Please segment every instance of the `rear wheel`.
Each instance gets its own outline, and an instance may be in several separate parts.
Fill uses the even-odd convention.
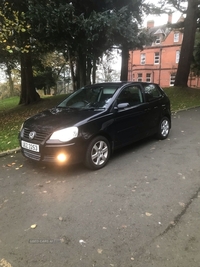
[[[168,118],[166,117],[164,117],[160,122],[157,135],[157,138],[162,140],[167,138],[169,134],[170,130],[170,122]]]
[[[89,168],[95,170],[99,169],[105,166],[107,163],[110,157],[110,144],[108,140],[105,137],[101,136],[97,136],[91,141],[88,147],[86,152],[85,165]]]

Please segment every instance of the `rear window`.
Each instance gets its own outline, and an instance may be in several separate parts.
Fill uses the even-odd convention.
[[[157,99],[162,96],[161,92],[159,88],[156,84],[150,84],[144,87],[145,96],[147,101],[152,101],[156,99]]]

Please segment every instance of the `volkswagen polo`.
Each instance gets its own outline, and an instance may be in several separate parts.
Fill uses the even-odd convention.
[[[147,137],[155,135],[160,139],[166,139],[169,134],[171,126],[171,122],[170,101],[158,84],[141,82],[114,82],[112,83],[102,83],[86,86],[76,91],[57,106],[53,108],[39,113],[34,116],[27,119],[22,126],[19,135],[19,139],[22,153],[26,158],[37,161],[67,164],[81,162],[91,169],[99,169],[105,166],[114,150]]]

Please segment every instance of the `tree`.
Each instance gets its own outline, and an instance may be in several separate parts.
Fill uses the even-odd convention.
[[[118,71],[114,70],[114,65],[119,64],[119,57],[117,56],[116,49],[112,51],[106,51],[99,61],[97,72],[97,82],[109,82],[116,81],[120,80],[120,71]]]
[[[71,67],[72,80],[75,88],[91,83],[91,73],[93,78],[92,82],[95,82],[96,64],[104,52],[116,46],[122,50],[122,59],[123,65],[121,79],[127,79],[128,54],[129,48],[135,48],[142,47],[145,41],[145,35],[140,33],[140,29],[138,25],[141,21],[141,17],[145,6],[142,0],[107,0],[100,1],[92,0],[25,0],[20,1],[18,0],[3,0],[3,4],[0,8],[0,16],[3,33],[0,37],[0,43],[8,42],[12,43],[10,51],[18,50],[21,58],[21,90],[20,103],[28,104],[37,101],[39,98],[34,86],[32,66],[32,55],[37,57],[36,53],[32,54],[33,50],[38,52],[45,49],[47,51],[64,51],[65,60],[69,62]]]
[[[26,15],[27,10],[28,6],[28,1],[24,0],[20,1],[3,0],[0,9],[0,22],[1,28],[0,39],[0,43],[4,45],[4,49],[12,53],[14,50],[19,52],[20,57],[21,69],[21,89],[20,100],[19,104],[27,104],[38,101],[40,97],[39,96],[35,89],[33,79],[32,63],[31,48],[31,37],[29,32],[30,24]]]
[[[143,0],[126,0],[122,2],[118,0],[103,1],[99,2],[93,0],[81,1],[83,0],[61,1],[44,1],[32,0],[29,9],[30,15],[35,29],[38,30],[38,40],[50,43],[56,42],[56,48],[59,52],[58,43],[59,39],[59,46],[65,47],[66,51],[65,55],[71,66],[72,80],[74,84],[74,88],[80,87],[91,82],[90,78],[92,72],[92,82],[95,82],[96,63],[106,50],[110,50],[114,45],[123,50],[122,56],[124,64],[122,70],[127,80],[128,53],[129,49],[135,47],[141,47],[144,42],[144,34],[139,34],[140,30],[138,24],[141,20],[142,4]],[[42,40],[44,35],[46,39]],[[41,35],[41,28],[43,32]]]
[[[190,71],[190,66],[192,61],[194,46],[196,29],[197,29],[198,8],[199,1],[197,0],[189,0],[188,3],[188,7],[186,12],[186,16],[184,24],[184,35],[182,44],[181,49],[180,57],[177,71],[174,86],[180,86],[184,87],[187,86],[188,79]]]
[[[14,96],[14,84],[12,76],[12,73],[14,69],[17,69],[19,62],[18,57],[16,53],[11,53],[5,49],[4,49],[5,47],[4,46],[0,44],[0,65],[1,63],[4,67],[4,70],[8,79],[9,87],[9,97]]]
[[[179,25],[174,24],[174,27],[178,26],[182,26],[183,32],[184,30],[184,35],[182,43],[180,57],[177,72],[176,74],[174,86],[179,86],[183,87],[187,86],[190,69],[193,57],[194,45],[195,41],[195,37],[197,26],[197,21],[200,16],[199,15],[199,9],[200,1],[198,0],[161,0],[160,3],[162,4],[162,8],[165,6],[174,8],[182,13],[186,15],[185,19],[183,24]]]
[[[191,70],[194,74],[195,75],[199,77],[200,77],[200,33],[198,30],[196,33],[195,43],[193,57],[191,68]]]

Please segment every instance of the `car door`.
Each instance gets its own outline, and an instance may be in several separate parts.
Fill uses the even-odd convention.
[[[117,98],[115,106],[114,125],[115,134],[114,141],[116,147],[124,145],[140,139],[144,136],[146,128],[145,121],[144,101],[142,93],[140,87],[137,85],[133,85],[127,87],[122,90]]]
[[[155,132],[157,128],[161,118],[162,109],[163,97],[157,85],[155,84],[144,84],[143,87],[144,85],[145,102],[146,102],[145,106],[146,120],[148,127],[149,131],[149,135],[150,134]]]

